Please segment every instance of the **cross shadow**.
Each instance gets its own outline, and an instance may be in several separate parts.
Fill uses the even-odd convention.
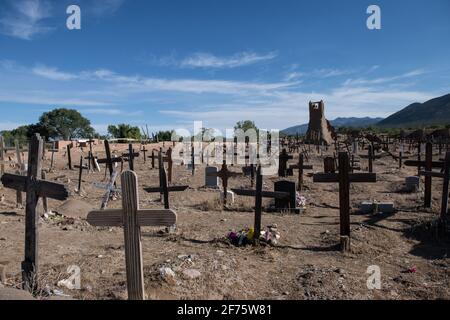
[[[0,212],[0,215],[3,216],[18,216],[18,213],[16,212]]]

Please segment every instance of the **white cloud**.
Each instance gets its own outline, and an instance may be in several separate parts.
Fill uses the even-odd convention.
[[[251,52],[241,52],[228,57],[221,57],[208,53],[196,53],[188,57],[181,61],[180,66],[186,68],[212,68],[219,69],[234,68],[253,64],[274,59],[277,56],[276,53],[260,54],[255,53]]]
[[[32,72],[37,75],[46,78],[53,80],[71,80],[77,78],[76,76],[72,74],[59,71],[55,68],[47,67],[43,65],[38,65],[32,69]]]
[[[85,6],[92,10],[90,11],[96,15],[112,15],[118,11],[123,4],[124,4],[125,0],[94,0],[96,1],[91,1]]]
[[[370,79],[358,78],[360,79],[347,79],[344,84],[345,85],[377,85],[395,81],[419,76],[424,74],[427,72],[423,69],[417,69],[400,75],[389,77],[385,77]]]
[[[52,30],[52,28],[44,25],[43,20],[51,16],[51,4],[45,0],[26,0],[22,1],[18,1],[10,2],[9,10],[4,10],[3,14],[0,17],[0,32],[9,36],[25,40],[31,40],[35,35],[46,33]]]

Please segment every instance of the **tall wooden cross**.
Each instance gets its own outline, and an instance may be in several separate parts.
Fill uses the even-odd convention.
[[[418,167],[419,176],[421,172],[420,168],[425,167],[425,172],[431,172],[433,168],[438,168],[443,169],[445,163],[442,161],[433,161],[432,148],[432,142],[426,143],[426,148],[425,161],[421,161],[409,160],[404,162],[405,166]],[[426,208],[431,208],[431,201],[432,197],[431,193],[432,189],[432,175],[426,175],[425,178],[424,206]]]
[[[170,209],[169,198],[169,192],[176,192],[185,191],[189,186],[186,185],[182,186],[168,186],[167,179],[167,175],[165,169],[163,165],[161,165],[159,169],[159,178],[160,186],[158,187],[147,187],[143,190],[149,193],[160,193],[162,198],[163,198],[164,204],[165,209]],[[159,156],[160,164],[162,160],[162,155],[160,152]]]
[[[3,136],[0,135],[0,175],[3,175],[5,171],[4,161],[5,149],[5,144]]]
[[[37,210],[37,206],[39,197],[45,197],[60,200],[66,200],[70,194],[64,185],[41,180],[39,179],[42,169],[42,160],[41,158],[43,145],[43,141],[38,133],[32,137],[29,147],[28,160],[28,172],[27,176],[23,176],[8,174],[4,174],[1,179],[4,186],[18,191],[26,192],[26,214],[25,237],[25,259],[22,263],[22,270],[23,284],[24,288],[33,291],[37,284],[36,279],[38,271],[38,226],[39,216]]]
[[[432,177],[442,178],[443,180],[442,202],[441,203],[441,215],[440,213],[441,221],[447,226],[448,214],[448,205],[449,191],[450,169],[450,152],[447,152],[445,159],[443,163],[443,171],[442,173],[431,171],[433,170],[420,171],[420,175],[431,178]]]
[[[339,173],[321,173],[313,175],[313,181],[319,183],[339,183],[340,221],[341,249],[344,251],[350,251],[350,183],[373,183],[377,181],[376,174],[374,173],[350,173],[350,164],[349,157],[347,152],[339,152]]]
[[[146,152],[150,150],[147,150],[145,146],[145,145],[142,145],[142,149],[139,151],[143,152],[143,159],[145,164],[146,162],[146,157],[147,159],[146,155]]]
[[[286,177],[287,175],[287,161],[293,159],[293,156],[288,154],[286,150],[284,148],[279,156],[279,168],[278,173],[279,177]]]
[[[298,191],[302,191],[303,189],[303,182],[304,182],[303,178],[304,170],[312,170],[314,166],[310,165],[305,165],[304,162],[304,156],[301,152],[301,154],[299,154],[299,161],[297,165],[292,165],[291,164],[290,169],[298,169],[298,185],[297,187]]]
[[[223,206],[226,206],[227,202],[227,197],[228,179],[233,177],[242,176],[242,173],[232,172],[228,170],[227,165],[225,160],[224,159],[221,170],[217,172],[211,172],[206,175],[211,176],[215,176],[221,178],[223,189],[224,194],[223,199]]]
[[[90,212],[87,217],[89,224],[99,227],[124,227],[124,235],[126,266],[128,297],[129,300],[145,300],[142,249],[140,228],[146,226],[171,226],[175,224],[177,219],[176,213],[172,210],[158,210],[140,209],[139,204],[138,181],[137,175],[132,171],[124,171],[121,176],[122,196],[122,209],[112,209]]]
[[[237,195],[246,196],[250,196],[255,197],[255,206],[254,229],[254,242],[258,243],[261,232],[262,198],[269,198],[282,199],[287,198],[291,195],[286,192],[276,192],[264,191],[262,190],[263,180],[261,172],[261,167],[259,166],[257,170],[256,179],[256,190],[232,189]]]

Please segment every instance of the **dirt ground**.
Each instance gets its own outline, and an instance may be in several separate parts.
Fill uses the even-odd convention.
[[[186,167],[180,165],[174,166],[173,185],[189,184],[189,190],[170,194],[171,207],[178,215],[177,231],[171,234],[165,232],[163,228],[142,228],[142,243],[146,294],[149,299],[414,299],[450,299],[449,241],[437,234],[433,224],[439,214],[442,183],[441,179],[433,178],[432,209],[423,210],[423,192],[409,193],[401,191],[406,177],[416,174],[417,168],[405,167],[399,170],[397,163],[390,156],[374,161],[374,170],[379,178],[377,183],[351,185],[351,253],[344,254],[339,251],[339,205],[337,184],[313,184],[311,174],[323,171],[323,159],[313,151],[308,162],[314,165],[314,171],[307,170],[305,177],[306,190],[302,193],[307,199],[307,209],[303,214],[263,213],[262,227],[277,224],[281,237],[277,246],[248,247],[235,247],[224,239],[229,230],[239,230],[253,224],[253,198],[236,196],[236,202],[224,211],[220,205],[218,191],[205,189],[205,164],[198,165],[194,177]],[[75,192],[78,182],[78,170],[67,170],[67,159],[64,151],[55,155],[55,169],[48,174],[48,179],[66,184],[72,192],[67,203],[49,200],[49,210],[64,216],[42,217],[39,228],[39,271],[41,289],[58,290],[76,299],[127,299],[123,230],[119,228],[98,228],[89,226],[85,219],[89,210],[99,208],[105,190],[94,187],[93,182],[106,182],[104,170],[84,175],[81,195]],[[0,186],[0,195],[4,195],[0,208],[0,264],[6,267],[6,287],[20,287],[20,266],[24,252],[24,208],[16,208],[16,192]],[[146,193],[142,187],[158,185],[158,169],[151,169],[151,159],[144,164],[142,155],[135,160],[135,169],[139,178],[140,208],[163,208],[158,195]],[[393,214],[361,214],[358,210],[359,203],[366,200],[393,201],[398,211]],[[71,290],[57,285],[58,281],[70,277],[66,269],[72,265],[79,265],[81,273],[81,290]],[[368,290],[366,282],[369,276],[366,268],[375,264],[381,268],[381,290]],[[230,179],[230,186],[250,188],[250,180],[247,176]],[[264,177],[264,189],[271,190],[278,177]],[[172,268],[175,278],[162,277],[160,269],[165,267]],[[120,198],[109,202],[108,208],[121,208],[121,202]],[[79,162],[81,149],[74,149],[72,157],[74,164]],[[94,153],[100,158],[104,157],[103,145],[97,145]],[[190,279],[182,272],[188,269],[200,271]],[[112,152],[126,150],[127,145],[112,145]],[[46,155],[44,168],[50,167],[50,154]],[[361,159],[363,172],[367,167],[367,160]],[[297,181],[296,172],[287,180]],[[233,166],[231,170],[241,172],[240,166]],[[7,166],[5,171],[14,173],[14,169]],[[266,207],[272,200],[264,200]]]

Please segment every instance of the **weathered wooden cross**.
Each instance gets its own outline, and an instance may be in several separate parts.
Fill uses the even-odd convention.
[[[170,208],[169,199],[169,192],[176,192],[185,191],[189,186],[183,185],[185,186],[168,186],[167,180],[167,176],[166,171],[163,165],[161,165],[159,169],[159,178],[160,186],[158,187],[147,187],[143,190],[149,193],[159,193],[161,194],[161,198],[163,198],[165,210]],[[159,162],[162,163],[162,154],[160,151],[159,156]]]
[[[261,226],[262,204],[262,198],[269,198],[282,199],[287,198],[291,195],[286,192],[276,192],[264,191],[262,190],[263,180],[261,172],[261,167],[259,166],[257,170],[256,177],[256,190],[232,189],[237,195],[246,196],[250,196],[255,197],[255,206],[254,229],[254,242],[258,244],[261,231]]]
[[[242,176],[242,173],[232,172],[228,170],[227,166],[226,161],[223,161],[222,167],[220,171],[216,172],[211,172],[206,175],[211,176],[213,176],[221,178],[223,189],[224,194],[223,199],[223,206],[225,207],[227,203],[227,197],[228,179],[233,177]]]
[[[110,176],[114,173],[113,163],[123,162],[123,161],[122,157],[112,158],[110,150],[109,142],[108,140],[104,140],[104,144],[105,148],[106,158],[102,159],[98,159],[96,163],[101,164],[105,163],[107,165],[107,169],[109,169]]]
[[[425,161],[416,160],[409,160],[404,162],[405,166],[418,167],[419,175],[421,174],[421,167],[425,167],[425,172],[431,172],[433,168],[438,168],[443,169],[445,163],[442,161],[433,161],[432,148],[432,142],[426,143]],[[431,193],[432,189],[432,175],[425,175],[425,181],[424,204],[424,208],[431,208],[431,201],[432,197]]]
[[[349,157],[347,152],[339,152],[339,173],[321,173],[313,175],[313,181],[319,183],[339,183],[340,220],[341,249],[344,251],[349,251],[350,249],[350,183],[373,183],[377,181],[376,174],[374,173],[350,173],[350,166]]]
[[[77,192],[81,194],[81,190],[82,178],[83,169],[88,170],[89,168],[88,166],[84,165],[83,164],[83,156],[80,156],[80,161],[79,165],[75,165],[74,167],[79,169],[79,174],[78,187]]]
[[[140,209],[139,204],[138,181],[137,175],[132,171],[124,171],[121,176],[122,195],[122,209],[112,209],[97,211],[93,211],[88,214],[87,220],[91,225],[99,227],[124,227],[124,233],[125,251],[128,295],[128,300],[145,300],[142,249],[140,228],[146,226],[165,226],[169,227],[176,224],[177,216],[173,210],[144,209]]]
[[[286,177],[287,175],[287,161],[293,159],[293,156],[288,154],[285,148],[284,148],[279,156],[279,166],[278,173],[279,177]]]
[[[298,191],[302,191],[303,189],[303,176],[304,170],[312,170],[314,166],[310,165],[305,165],[304,162],[304,156],[301,152],[301,154],[299,154],[299,161],[297,165],[292,165],[291,164],[290,169],[298,169],[298,185],[297,187]]]
[[[134,158],[139,157],[139,153],[134,151],[132,144],[129,144],[129,149],[128,153],[122,154],[122,158],[125,158],[129,163],[129,167],[131,171],[134,171]]]
[[[29,147],[28,160],[28,172],[27,176],[23,176],[8,174],[4,174],[1,179],[4,187],[14,189],[22,192],[26,192],[26,214],[25,237],[25,259],[22,263],[23,288],[33,292],[37,284],[36,279],[38,271],[38,226],[39,216],[37,210],[37,206],[39,197],[45,197],[60,200],[66,200],[70,194],[64,185],[41,180],[39,179],[42,169],[42,160],[41,158],[43,145],[43,141],[38,133],[32,137]]]
[[[97,188],[103,189],[106,190],[106,191],[102,199],[101,208],[101,210],[107,209],[106,208],[112,193],[122,192],[121,191],[121,190],[116,188],[115,186],[115,182],[118,174],[117,171],[113,171],[113,174],[110,176],[109,181],[106,185],[99,183],[93,183],[93,185]]]
[[[448,212],[448,205],[449,191],[450,169],[450,152],[447,152],[446,157],[443,163],[443,172],[441,173],[432,171],[432,170],[421,171],[419,174],[429,178],[434,177],[443,179],[443,189],[442,193],[441,212],[440,216],[443,223],[447,226]]]

